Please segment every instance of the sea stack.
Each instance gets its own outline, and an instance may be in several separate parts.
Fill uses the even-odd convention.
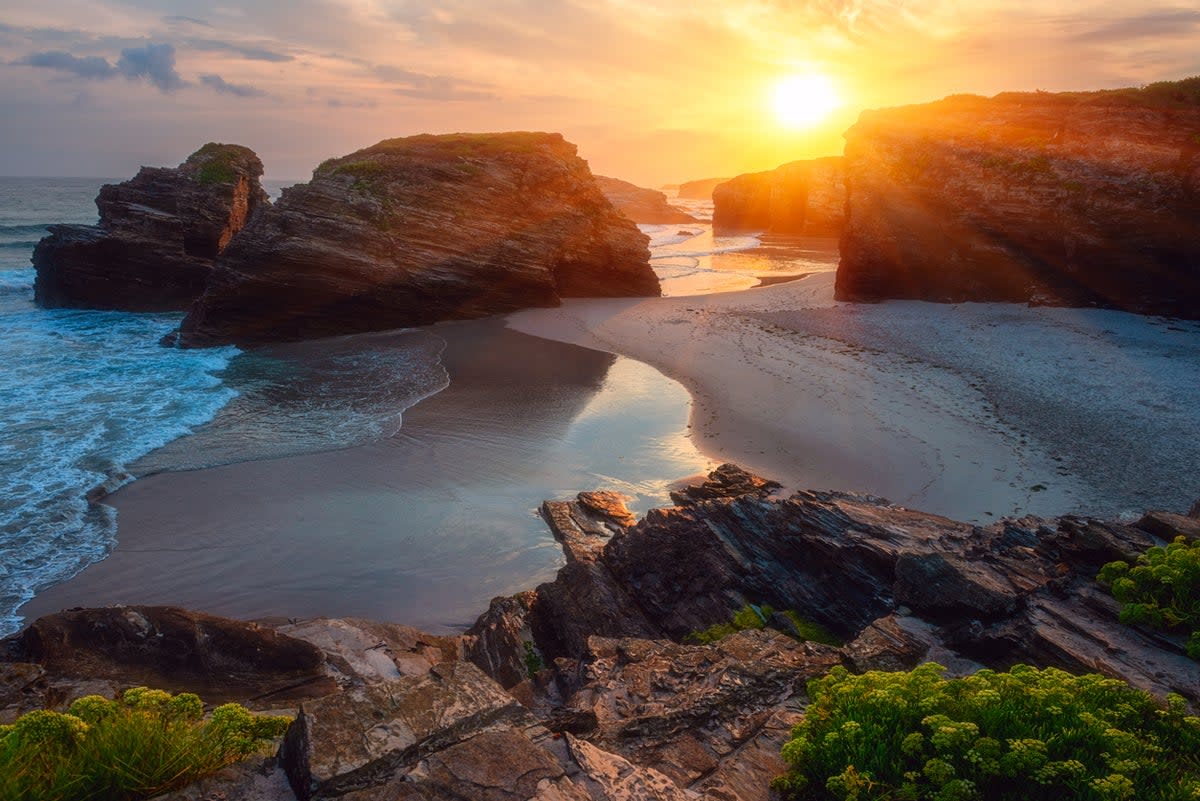
[[[202,292],[216,259],[259,208],[270,204],[260,183],[264,165],[253,151],[239,145],[208,143],[175,168],[143,167],[131,181],[103,186],[96,200],[100,218],[98,226],[53,225],[31,257],[36,268],[35,297],[40,306],[147,311],[185,310]]]
[[[319,165],[310,183],[285,189],[280,200],[255,218],[221,257],[206,290],[182,324],[179,341],[183,347],[285,341],[428,324],[443,320],[478,317],[533,306],[554,306],[564,297],[658,296],[660,285],[649,264],[648,238],[609,204],[575,146],[556,133],[518,133],[423,135],[389,140]]]
[[[740,175],[715,187],[712,192],[714,204],[713,229],[721,233],[752,231],[791,236],[838,236],[843,225],[845,198],[845,173],[841,156],[791,162],[770,171]]]
[[[655,190],[641,187],[619,179],[601,176],[596,176],[596,180],[605,196],[617,210],[636,223],[643,224],[685,224],[697,222],[696,218],[669,204],[665,193]]]
[[[1069,306],[1094,306],[1200,319],[1200,78],[1134,89],[1091,93],[1005,93],[992,98],[957,96],[929,104],[866,112],[846,134],[847,217],[836,284],[840,300],[919,299],[948,302],[1002,301]]]

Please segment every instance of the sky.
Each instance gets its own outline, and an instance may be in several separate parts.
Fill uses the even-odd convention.
[[[5,0],[0,18],[0,175],[130,176],[139,165],[174,165],[209,140],[249,145],[265,160],[268,179],[305,179],[317,163],[388,138],[430,132],[525,130],[558,131],[577,144],[594,171],[650,186],[771,168],[785,161],[840,153],[843,133],[863,109],[930,101],[952,93],[1115,88],[1200,74],[1200,7],[1196,2],[1096,2],[1092,0],[578,0],[243,0],[227,4],[184,0]],[[781,126],[771,110],[771,86],[786,75],[825,74],[843,102],[823,123],[804,131]]]

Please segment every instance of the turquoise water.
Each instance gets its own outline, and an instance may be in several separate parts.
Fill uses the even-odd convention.
[[[33,302],[34,272],[28,261],[32,250],[51,222],[93,223],[97,215],[93,201],[101,181],[96,179],[0,179],[0,382],[0,635],[17,629],[16,607],[41,589],[70,576],[108,551],[116,531],[113,510],[87,502],[86,494],[101,485],[113,487],[127,480],[127,464],[212,418],[236,394],[216,376],[238,352],[232,348],[185,352],[158,347],[158,339],[177,325],[181,315],[38,309]]]

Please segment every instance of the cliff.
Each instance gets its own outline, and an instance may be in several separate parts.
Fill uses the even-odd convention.
[[[36,270],[35,299],[43,307],[72,307],[147,311],[184,310],[201,294],[216,259],[259,208],[270,204],[259,182],[264,165],[252,151],[242,146],[208,143],[176,168],[142,168],[132,180],[102,187],[96,200],[100,217],[98,226],[55,225],[34,250],[33,261]]]
[[[0,722],[27,710],[138,684],[205,693],[211,700],[240,700],[257,709],[300,711],[274,761],[239,766],[171,799],[484,798],[506,801],[559,798],[586,801],[714,799],[767,801],[769,781],[785,769],[778,752],[807,705],[806,683],[840,665],[854,671],[903,670],[934,660],[958,675],[1020,662],[1116,676],[1157,694],[1181,693],[1194,707],[1200,699],[1200,665],[1184,656],[1182,638],[1117,622],[1117,603],[1094,582],[1098,567],[1111,559],[1131,557],[1166,536],[1200,536],[1197,517],[1153,512],[1130,524],[1070,516],[1051,520],[1021,518],[978,528],[857,494],[804,491],[778,498],[778,485],[724,464],[703,482],[674,494],[675,505],[635,519],[615,492],[589,492],[543,505],[543,515],[564,549],[567,563],[552,582],[509,598],[497,598],[469,631],[457,638],[429,635],[404,626],[348,618],[249,624],[161,606],[73,610],[43,618],[0,644]],[[767,625],[702,644],[687,635],[728,619],[747,603],[758,604]],[[801,618],[824,624],[844,645],[815,643]]]
[[[700,200],[710,201],[714,187],[730,179],[726,177],[714,178],[699,179],[678,184],[678,195],[679,199]]]
[[[845,174],[841,156],[788,163],[770,171],[740,175],[715,187],[712,192],[714,205],[713,224],[716,232],[762,231],[773,234],[797,236],[801,235],[832,236],[841,233],[845,203]]]
[[[424,135],[390,140],[319,165],[310,182],[286,189],[278,202],[253,219],[221,257],[206,290],[181,325],[180,344],[185,346],[282,341],[428,324],[442,320],[477,317],[532,306],[553,306],[563,297],[658,296],[658,280],[649,265],[648,239],[606,200],[576,148],[556,133]]]
[[[992,98],[956,96],[931,104],[866,112],[846,134],[847,217],[837,281],[839,300],[913,298],[946,302],[1002,301],[1074,306],[1097,306],[1192,318],[1200,315],[1200,77],[1138,90],[1060,94],[1002,94]]]
[[[696,218],[668,204],[665,194],[656,190],[643,188],[622,180],[596,175],[596,181],[604,195],[616,209],[635,223],[646,224],[684,224],[696,222]]]

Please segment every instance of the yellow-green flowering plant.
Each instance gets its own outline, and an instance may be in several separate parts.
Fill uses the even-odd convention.
[[[75,700],[64,713],[43,709],[25,714],[9,726],[0,726],[0,801],[131,801],[148,798],[186,785],[225,766],[255,753],[286,730],[290,718],[253,715],[238,704],[220,705],[206,720],[202,700],[192,693],[173,694],[140,686],[128,691],[117,701],[94,695]]]
[[[790,771],[774,785],[791,799],[924,801],[1062,801],[1067,798],[1088,801],[1193,801],[1200,798],[1200,719],[1188,715],[1183,698],[1172,695],[1165,704],[1121,681],[1093,674],[1078,676],[1059,670],[1017,666],[1006,672],[984,670],[965,678],[945,679],[943,667],[929,663],[910,672],[851,674],[841,667],[809,684],[810,706],[782,750]]]
[[[1110,590],[1116,600],[1122,603],[1120,621],[1129,624],[1141,624],[1160,629],[1188,634],[1186,649],[1189,657],[1200,661],[1200,540],[1189,541],[1181,535],[1165,547],[1153,547],[1139,556],[1135,565],[1122,561],[1110,562],[1103,567],[1097,577],[1099,583]]]

